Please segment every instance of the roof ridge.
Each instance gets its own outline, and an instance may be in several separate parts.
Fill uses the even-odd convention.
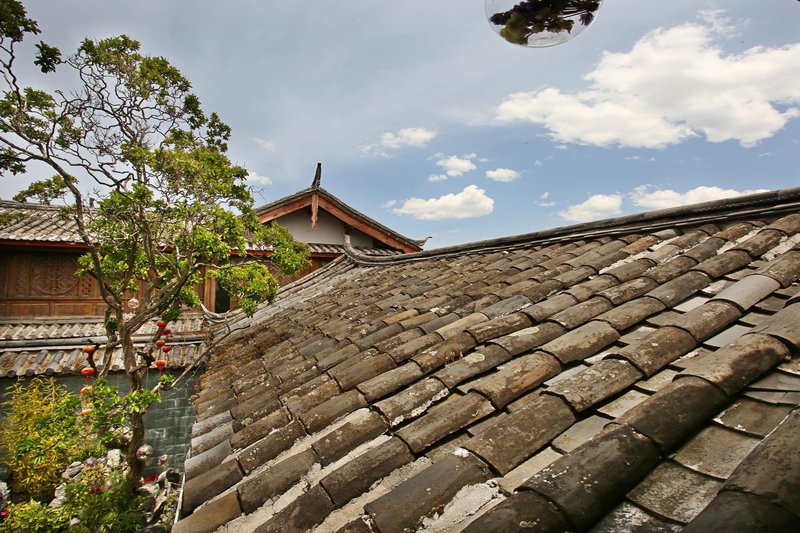
[[[756,212],[764,214],[764,207],[781,206],[775,212],[791,209],[800,204],[800,186],[749,195],[639,213],[618,217],[560,227],[507,237],[489,239],[406,254],[396,257],[367,257],[354,251],[346,255],[357,264],[362,265],[392,264],[436,257],[462,254],[466,252],[488,252],[533,244],[548,243],[581,236],[589,236],[596,237],[631,232],[642,229],[656,229],[709,222],[723,218],[731,219],[731,211],[742,209],[735,215],[742,216],[752,213],[745,208],[759,208]],[[678,222],[674,219],[685,215],[697,215]]]

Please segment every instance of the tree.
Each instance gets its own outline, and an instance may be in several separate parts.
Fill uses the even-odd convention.
[[[83,41],[75,54],[63,60],[59,49],[40,41],[36,46],[35,63],[44,75],[63,68],[76,77],[75,88],[49,92],[21,85],[14,68],[18,49],[24,38],[41,32],[18,0],[0,0],[0,64],[4,85],[0,106],[0,173],[22,174],[31,161],[48,166],[53,177],[33,184],[15,199],[66,200],[63,216],[73,219],[87,251],[79,260],[79,274],[94,276],[106,305],[104,320],[108,340],[106,352],[121,346],[132,395],[142,391],[145,372],[154,359],[150,349],[136,351],[132,335],[153,318],[174,319],[183,308],[200,304],[194,288],[207,272],[238,301],[244,311],[251,314],[259,303],[274,299],[279,285],[264,264],[247,256],[248,247],[271,247],[273,261],[286,273],[292,274],[308,264],[307,249],[277,225],[261,226],[253,210],[253,200],[245,181],[247,170],[232,163],[226,154],[231,129],[214,113],[206,115],[188,80],[166,58],[143,55],[138,42],[126,36]],[[135,452],[144,439],[143,411],[130,410],[129,419],[133,435],[126,453],[133,480],[139,477],[144,465]],[[135,292],[140,296],[134,303],[130,299]]]

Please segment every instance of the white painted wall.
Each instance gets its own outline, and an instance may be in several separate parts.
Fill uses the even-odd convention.
[[[302,209],[278,218],[277,222],[284,227],[299,241],[307,243],[331,244],[344,245],[345,226],[343,222],[323,209],[319,207],[317,229],[311,229],[310,206]],[[374,246],[373,239],[361,232],[351,228],[350,230],[351,242],[353,246],[370,248]]]

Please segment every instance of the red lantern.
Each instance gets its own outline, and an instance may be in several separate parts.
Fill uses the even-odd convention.
[[[83,346],[82,351],[83,353],[90,354],[94,353],[96,350],[96,346],[94,345],[88,345],[84,347]]]
[[[82,408],[81,414],[82,416],[86,416],[90,414],[92,411],[92,409],[90,408],[84,408],[83,410]]]
[[[160,332],[164,335],[169,335],[172,333],[171,329],[167,328],[165,328]]]
[[[164,360],[156,360],[155,363],[156,366],[160,368],[162,368],[166,365],[166,361]]]
[[[162,352],[167,353],[169,353],[172,349],[172,347],[170,346],[165,346],[161,348]]]
[[[155,345],[160,348],[164,346],[166,343],[166,341],[160,339],[155,342]]]
[[[84,395],[91,391],[93,387],[88,385],[86,385],[80,390],[80,394],[83,395]]]
[[[81,372],[85,377],[86,381],[86,385],[88,385],[89,381],[89,376],[93,375],[96,371],[92,368],[90,367],[86,367],[81,370]]]
[[[157,327],[160,328],[164,328],[168,325],[167,321],[161,320],[160,320],[156,322]]]

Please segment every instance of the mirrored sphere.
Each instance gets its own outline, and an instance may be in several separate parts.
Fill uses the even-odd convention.
[[[490,25],[496,33],[510,43],[528,47],[546,47],[558,45],[573,39],[585,31],[594,21],[601,5],[602,0],[485,0],[485,9]]]

